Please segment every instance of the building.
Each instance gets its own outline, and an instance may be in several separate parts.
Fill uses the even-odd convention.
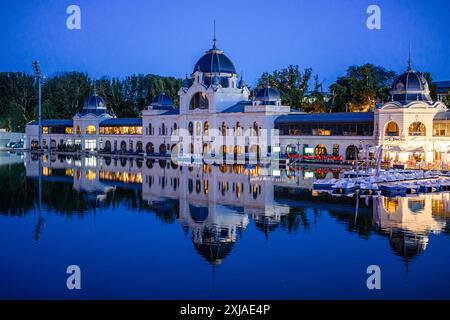
[[[450,95],[450,81],[437,81],[433,82],[435,84],[437,91],[437,98],[440,102],[441,101],[446,97]]]
[[[190,159],[196,157],[220,162],[224,160],[241,163],[253,159],[261,161],[282,156],[296,156],[308,161],[329,161],[333,162],[352,161],[361,156],[361,150],[373,155],[376,148],[383,146],[383,160],[390,163],[405,163],[412,166],[429,164],[442,165],[449,163],[450,115],[442,101],[435,102],[431,99],[427,81],[408,64],[407,70],[392,83],[390,101],[376,108],[374,112],[348,113],[329,113],[311,114],[291,111],[290,107],[282,105],[279,90],[267,86],[262,88],[250,99],[250,91],[237,73],[233,63],[222,50],[218,49],[214,40],[213,46],[195,64],[190,80],[186,78],[178,93],[180,102],[178,107],[174,106],[172,100],[162,91],[142,113],[142,118],[120,119],[109,113],[105,101],[95,93],[87,100],[82,112],[74,116],[72,120],[43,120],[43,148],[60,149],[75,145],[77,149],[107,153],[136,154],[146,156],[173,156]],[[27,125],[27,146],[38,147],[38,126],[36,120]]]

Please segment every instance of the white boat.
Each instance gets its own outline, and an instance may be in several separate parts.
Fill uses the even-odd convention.
[[[357,188],[357,186],[354,181],[350,180],[351,179],[347,180],[344,179],[337,182],[337,183],[332,186],[332,189],[341,193],[347,193],[355,191]]]
[[[313,183],[313,188],[316,189],[320,190],[327,189],[332,189],[333,185],[334,185],[340,181],[337,179],[327,179],[325,180],[318,180]]]

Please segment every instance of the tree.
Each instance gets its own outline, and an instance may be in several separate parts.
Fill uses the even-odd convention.
[[[327,110],[327,103],[325,94],[323,93],[322,84],[319,80],[319,79],[318,75],[314,75],[314,88],[313,90],[307,99],[309,104],[305,107],[307,112],[317,113],[326,112]]]
[[[377,101],[388,101],[389,95],[390,87],[397,74],[393,71],[389,71],[382,67],[371,64],[367,64],[360,66],[350,66],[347,70],[346,75],[338,78],[336,82],[329,87],[333,97],[333,111],[341,111],[346,110],[354,112],[363,111],[368,111],[373,109]]]
[[[257,83],[257,88],[261,88],[268,84],[273,87],[277,88],[280,92],[282,103],[290,106],[294,109],[305,111],[308,107],[308,102],[306,98],[306,94],[308,90],[308,84],[312,75],[312,69],[308,68],[301,72],[298,65],[289,65],[288,67],[280,70],[276,70],[271,74],[266,72],[262,74]]]
[[[131,75],[123,79],[103,77],[95,81],[95,88],[97,93],[104,98],[106,103],[118,117],[132,117],[136,116],[151,103],[155,96],[163,91],[174,100],[174,104],[178,103],[177,93],[182,84],[182,80],[171,77],[162,77],[155,75]],[[42,110],[44,119],[53,118],[63,118],[70,119],[77,113],[81,111],[86,100],[94,91],[93,86],[94,82],[86,73],[76,72],[65,72],[47,78],[42,87]],[[10,72],[12,73],[0,73],[0,128],[5,128],[12,131],[23,131],[27,123],[37,118],[37,88],[32,75]]]
[[[2,72],[0,75],[0,125],[10,131],[23,131],[26,123],[27,123],[36,118],[37,110],[37,92],[34,81],[34,77],[24,73]]]

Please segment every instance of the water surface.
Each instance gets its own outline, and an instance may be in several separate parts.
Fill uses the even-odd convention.
[[[449,230],[450,193],[442,193],[403,198],[378,198],[336,197],[308,190],[315,178],[338,176],[339,171],[321,168],[302,168],[290,171],[283,170],[275,177],[259,166],[178,166],[166,160],[148,160],[51,156],[41,159],[30,154],[12,155],[1,153],[0,163],[0,298],[113,299],[333,299],[353,298],[360,299],[450,298],[450,243]],[[66,289],[66,267],[73,264],[80,266],[82,274],[82,290]],[[367,290],[367,267],[374,264],[380,266],[382,290]]]

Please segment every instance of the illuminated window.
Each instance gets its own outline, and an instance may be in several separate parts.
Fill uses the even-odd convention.
[[[396,122],[390,121],[386,126],[385,135],[388,136],[399,136],[399,128]]]
[[[93,135],[96,134],[96,130],[95,126],[91,125],[88,125],[85,129],[85,133],[89,135]]]
[[[426,130],[425,125],[421,122],[413,122],[409,127],[409,135],[412,136],[425,136],[426,134]]]
[[[320,144],[316,146],[315,151],[315,155],[327,155],[327,151],[326,147],[322,144]]]
[[[86,175],[85,175],[87,180],[90,181],[94,180],[96,177],[96,172],[92,170],[87,170]]]
[[[73,134],[74,132],[73,127],[66,127],[65,129],[65,133],[68,134]]]
[[[44,134],[48,134],[49,130],[49,128],[47,127],[42,127],[42,133]]]
[[[77,126],[76,129],[76,134],[81,134],[81,131],[80,126]]]
[[[339,146],[338,144],[334,144],[333,147],[333,154],[334,156],[338,156],[339,154]]]
[[[319,135],[322,136],[330,136],[331,134],[331,130],[321,129],[319,129]]]

